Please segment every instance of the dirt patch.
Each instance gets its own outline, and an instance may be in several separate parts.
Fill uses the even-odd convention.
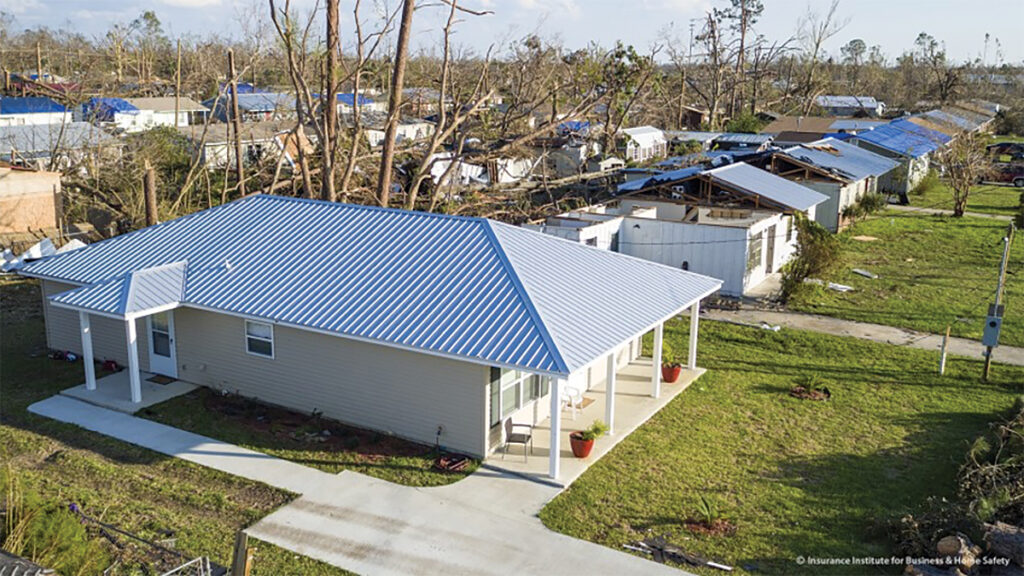
[[[800,385],[798,385],[790,390],[789,395],[795,398],[808,400],[823,401],[831,399],[831,392],[827,387],[815,388],[810,388]]]
[[[717,519],[710,523],[702,520],[688,519],[683,524],[686,529],[692,533],[701,535],[714,536],[732,536],[736,531],[736,526],[726,519]]]

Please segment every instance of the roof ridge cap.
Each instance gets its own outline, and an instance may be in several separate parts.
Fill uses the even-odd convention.
[[[556,365],[557,370],[567,375],[571,373],[552,335],[548,330],[545,322],[528,291],[522,282],[496,234],[494,225],[499,224],[488,219],[480,218],[479,222],[508,276],[535,323],[548,351]]]

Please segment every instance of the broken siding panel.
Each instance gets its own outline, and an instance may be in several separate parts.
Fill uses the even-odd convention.
[[[432,446],[439,425],[445,426],[441,444],[454,450],[482,457],[485,451],[487,367],[479,365],[276,325],[274,329],[274,359],[246,354],[243,318],[189,308],[178,308],[175,315],[176,339],[180,378],[185,381],[231,391],[269,403],[308,413],[318,409],[327,417],[357,426],[383,431]]]

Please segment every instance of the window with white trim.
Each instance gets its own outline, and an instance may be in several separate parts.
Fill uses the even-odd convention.
[[[270,358],[274,358],[274,332],[272,324],[247,320],[245,323],[246,335],[246,349],[249,354]]]
[[[491,368],[490,413],[490,426],[498,426],[503,419],[530,402],[546,395],[549,389],[547,380],[526,372],[497,368]]]

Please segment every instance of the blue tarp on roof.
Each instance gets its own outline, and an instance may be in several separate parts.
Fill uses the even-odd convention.
[[[0,114],[23,114],[46,113],[60,113],[68,111],[64,106],[46,97],[0,97]]]
[[[933,142],[938,143],[938,148],[952,140],[951,136],[942,132],[928,128],[904,119],[892,121],[891,125],[897,129],[912,133],[920,137],[925,138]]]
[[[564,121],[559,124],[557,128],[560,134],[565,135],[576,134],[574,135],[586,136],[589,132],[592,124],[588,121]]]
[[[859,181],[872,176],[880,176],[898,167],[898,162],[854,145],[829,138],[785,149],[781,154],[803,163],[817,167],[846,181]]]
[[[240,82],[237,85],[238,94],[266,93],[270,90],[263,88],[259,88],[250,83]],[[219,85],[219,92],[227,92],[226,88],[227,84],[222,81]]]
[[[904,129],[896,126],[897,122],[893,122],[856,135],[856,140],[865,142],[904,156],[915,158],[922,157],[938,149],[948,140],[948,136],[942,134],[943,140],[935,136],[926,136],[910,128]],[[922,128],[912,123],[903,121],[903,123],[916,128]]]
[[[705,170],[704,166],[698,165],[675,170],[660,172],[657,171],[648,178],[641,178],[621,184],[617,187],[618,192],[634,192],[650,186],[684,180],[690,178],[699,174]]]
[[[354,107],[356,101],[354,93],[339,93],[337,96],[337,101],[342,104],[346,105],[350,107]],[[374,100],[360,94],[358,102],[360,106],[370,105],[374,103]]]
[[[124,99],[109,97],[93,97],[82,104],[83,117],[93,120],[106,121],[113,121],[115,114],[121,113],[128,114],[138,114],[140,110]]]
[[[587,365],[661,321],[720,288],[721,281],[643,260],[624,256],[490,220],[262,195],[255,195],[26,265],[21,274],[94,287],[135,272],[187,261],[181,305],[249,317],[288,326],[491,366],[499,366],[564,377]],[[167,274],[169,280],[158,283],[167,298],[181,275]],[[104,291],[96,299],[112,306],[111,294]]]
[[[295,111],[295,96],[287,93],[277,93],[263,92],[246,94],[240,91],[238,95],[238,103],[240,112],[261,113],[271,113],[275,112],[290,113]],[[212,98],[204,101],[203,105],[210,109],[215,117],[222,121],[227,121],[231,116],[225,112],[230,106],[230,97],[226,92],[222,97]]]

